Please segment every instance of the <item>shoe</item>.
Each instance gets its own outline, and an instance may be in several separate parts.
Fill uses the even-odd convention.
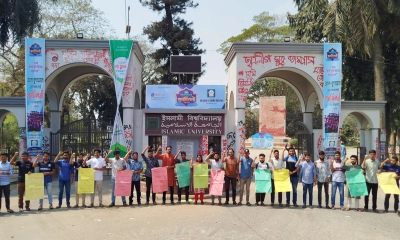
[[[298,208],[298,206],[295,202],[294,207],[297,208]]]
[[[237,205],[236,201],[233,201],[233,205]]]
[[[111,203],[108,207],[114,207],[115,205],[115,203]]]
[[[290,203],[286,203],[285,207],[286,205],[286,207],[290,207]]]
[[[72,207],[74,208],[78,208],[80,206],[77,204]]]
[[[104,207],[104,205],[103,204],[99,204],[99,207]]]
[[[149,205],[149,202],[147,201],[146,200],[145,205]]]
[[[128,206],[125,201],[123,204],[123,207],[127,207]]]
[[[341,205],[340,210],[344,211],[346,209],[342,206]]]
[[[241,206],[242,204],[242,202],[240,202],[236,205]],[[235,204],[235,203],[234,202],[234,204]]]
[[[157,205],[157,201],[156,203],[154,200],[153,205]]]
[[[383,213],[388,213],[388,210],[384,210]]]
[[[177,204],[181,204],[181,201],[179,200],[178,199]]]
[[[326,209],[330,209],[330,208],[327,204]]]
[[[15,212],[11,209],[7,209],[7,212],[9,213],[13,213]]]
[[[42,210],[43,208],[41,204],[38,209],[38,211]]]
[[[364,212],[368,212],[368,209],[365,208],[361,211]]]
[[[215,205],[214,201],[213,203],[212,201],[211,205]]]
[[[132,206],[134,204],[131,202],[129,202],[129,206]]]
[[[373,212],[378,213],[379,213],[379,210],[375,209],[374,208]]]
[[[227,201],[223,204],[225,205],[229,205],[229,202]]]
[[[84,204],[81,206],[84,208],[88,207]]]
[[[162,205],[165,205],[165,201],[164,202],[163,200]]]
[[[204,205],[204,203],[205,202],[201,201],[201,205]]]
[[[260,203],[256,202],[256,206],[259,206],[259,204]]]
[[[188,201],[186,201],[186,204],[190,204],[190,202]]]
[[[28,207],[26,207],[26,211],[30,211],[32,210]]]
[[[172,200],[171,205],[174,205],[176,203],[173,201]],[[140,206],[140,203],[139,204]]]
[[[321,204],[320,206],[319,204],[317,208],[322,208]]]
[[[335,208],[333,204],[331,208],[333,210],[335,210]]]
[[[50,211],[52,208],[53,210],[53,207],[51,203],[49,206]]]
[[[220,202],[217,204],[220,206],[223,204]]]
[[[247,206],[251,206],[251,203],[247,202],[246,204]]]
[[[197,205],[197,201],[196,201],[193,203]]]
[[[275,206],[274,203],[271,203],[270,206],[273,207]]]
[[[94,206],[94,204],[91,204],[87,207],[89,208],[93,208]]]
[[[363,211],[359,208],[357,208],[356,211],[361,212]]]
[[[306,208],[308,206],[304,205],[303,204],[302,208]]]
[[[309,206],[310,209],[313,209],[313,206]]]
[[[71,205],[69,204],[68,203],[67,208],[71,208]]]
[[[261,201],[261,206],[265,206],[266,205],[262,202]]]
[[[280,202],[279,207],[283,207],[283,203],[282,205]]]
[[[23,212],[25,211],[21,208],[20,207],[19,212]]]
[[[137,205],[141,205],[141,202],[138,202]]]

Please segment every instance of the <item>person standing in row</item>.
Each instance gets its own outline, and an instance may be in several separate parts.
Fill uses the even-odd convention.
[[[244,152],[244,157],[241,157],[239,161],[240,165],[241,165],[240,170],[240,199],[238,205],[242,205],[244,187],[246,187],[246,205],[251,207],[251,203],[249,201],[251,180],[253,176],[253,169],[252,167],[253,163],[253,159],[249,156],[250,152],[249,149],[245,149]]]
[[[355,155],[351,155],[350,158],[351,165],[348,165],[346,164],[349,160],[347,157],[346,160],[342,162],[342,164],[341,168],[346,171],[351,171],[359,169],[361,169],[361,166],[357,165],[358,159],[359,158]],[[353,197],[351,196],[349,186],[347,183],[347,207],[345,210],[345,211],[349,211],[351,210],[352,200],[354,198],[355,200],[355,207],[358,212],[362,211],[361,210],[359,207],[359,203],[360,197]]]
[[[146,175],[146,205],[149,205],[150,193],[151,188],[152,184],[152,174],[151,169],[154,168],[159,167],[159,164],[158,159],[154,158],[153,155],[153,150],[149,148],[151,147],[149,146],[148,146],[142,151],[141,155],[143,160],[146,164],[145,177]],[[153,205],[156,205],[156,194],[154,193],[152,193],[152,199]],[[145,156],[145,152],[147,151],[148,153],[148,157]]]
[[[271,176],[273,175],[273,171],[274,169],[268,165],[268,164],[265,160],[265,155],[263,153],[259,154],[260,161],[256,164],[255,163],[255,162],[257,158],[256,156],[253,162],[253,168],[262,170],[269,171],[271,172]],[[256,193],[256,206],[260,206],[259,202],[261,202],[261,206],[265,206],[264,202],[266,194],[267,193]],[[272,186],[273,188],[273,182],[271,182]],[[273,206],[272,202],[271,205],[272,206]],[[281,196],[282,198],[282,193]],[[271,198],[272,200],[272,195]],[[279,152],[278,153],[279,155]]]
[[[211,166],[211,170],[213,171],[217,171],[219,172],[223,170],[223,165],[222,161],[221,161],[218,153],[212,151],[206,158],[205,161]],[[214,195],[211,195],[211,205],[214,205],[215,197]],[[222,205],[221,200],[222,196],[218,196],[218,205]],[[225,156],[225,152],[224,150],[222,157],[223,159]],[[215,158],[210,160],[210,158],[213,154],[214,157]]]
[[[52,178],[53,176],[56,172],[55,168],[55,164],[52,162],[50,162],[50,155],[48,152],[44,152],[43,155],[43,160],[42,162],[38,162],[40,155],[37,156],[34,162],[33,166],[34,168],[39,167],[39,172],[44,174],[44,191],[47,193],[49,205],[49,209],[53,209],[52,200],[53,200],[52,193]],[[39,206],[38,210],[42,210],[43,208],[43,199],[39,199]]]
[[[109,155],[114,151],[110,150],[107,155],[106,154],[105,161],[106,163],[110,163],[111,167],[112,176],[111,177],[111,186],[112,190],[111,199],[111,203],[108,207],[114,207],[115,205],[115,182],[117,171],[122,171],[126,169],[126,163],[124,159],[120,157],[120,151],[115,149],[114,154],[114,158],[109,159]],[[122,202],[124,207],[127,206],[126,200],[126,196],[121,196]]]
[[[0,211],[1,213],[2,197],[4,193],[6,210],[9,214],[14,212],[10,207],[10,177],[13,173],[13,169],[11,164],[7,161],[8,155],[7,153],[1,153],[0,158],[1,158],[0,167]]]
[[[87,207],[90,208],[94,208],[94,204],[95,194],[97,190],[99,201],[99,207],[105,207],[102,203],[102,187],[103,175],[103,171],[106,170],[106,163],[104,159],[100,157],[101,151],[102,150],[96,149],[94,151],[94,157],[88,160],[86,158],[84,161],[84,165],[89,166],[94,169],[94,191],[92,195],[91,193],[91,204]]]
[[[390,159],[386,159],[380,166],[380,170],[378,170],[378,174],[381,173],[381,170],[387,172],[391,172],[396,173],[394,177],[396,181],[397,187],[399,187],[400,170],[400,166],[398,164],[398,159],[395,155]],[[397,194],[393,194],[394,198],[394,212],[398,214],[399,204],[399,195]],[[389,205],[389,201],[391,194],[385,194],[384,209],[385,207],[384,213],[388,213]]]
[[[299,177],[298,174],[299,170],[296,166],[298,159],[296,155],[295,149],[292,147],[288,148],[288,154],[285,158],[284,156],[284,152],[287,148],[285,147],[282,152],[281,159],[285,160],[286,167],[289,171],[290,181],[292,186],[293,202],[294,207],[298,207],[297,202],[297,186],[299,181]],[[290,207],[290,192],[286,192],[286,207]]]
[[[281,170],[286,168],[285,163],[282,159],[279,158],[279,152],[280,151],[271,149],[271,152],[269,157],[270,167],[272,171],[277,170]],[[275,200],[275,192],[274,177],[272,173],[271,174],[271,184],[272,188],[271,199],[271,206],[274,206]],[[279,192],[278,195],[278,202],[280,207],[283,207],[282,200],[282,192]],[[273,159],[272,157],[271,159],[273,153],[274,155]],[[260,156],[260,160],[261,162],[261,158]],[[264,196],[265,198],[265,194],[264,192]],[[265,159],[265,154],[264,157]]]
[[[300,167],[298,168],[302,171],[302,175],[303,193],[303,207],[301,208],[305,208],[307,207],[306,203],[307,193],[308,190],[309,198],[309,208],[311,209],[313,208],[312,204],[313,194],[313,188],[316,184],[317,181],[316,176],[316,171],[315,164],[311,162],[311,154],[307,153],[303,155],[305,156],[305,161],[300,162],[301,158],[299,160],[296,164],[296,167]]]
[[[85,204],[85,202],[86,194],[79,194],[78,192],[78,188],[79,180],[78,182],[79,176],[79,170],[82,168],[87,168],[87,166],[83,165],[84,159],[84,157],[83,153],[80,153],[78,156],[77,161],[75,161],[73,165],[75,169],[75,189],[76,195],[75,197],[76,203],[73,208],[78,208],[79,206],[79,199],[81,195],[82,197],[82,207],[87,207]],[[86,155],[85,159],[87,159],[90,157],[90,154],[87,154],[87,157]]]
[[[179,150],[175,157],[176,164],[184,163],[185,162],[189,162],[189,161],[186,157],[186,152]],[[189,186],[185,186],[185,197],[186,203],[190,204],[189,199]],[[178,204],[182,203],[181,202],[181,199],[182,189],[179,185],[179,181],[178,183]],[[181,159],[178,159],[179,154],[181,155]]]
[[[340,209],[345,211],[344,206],[344,183],[345,175],[342,168],[342,163],[340,153],[340,151],[336,151],[334,157],[335,157],[334,161],[332,161],[330,166],[332,174],[332,185],[331,202],[332,206],[331,207],[332,210],[336,210],[335,209],[336,189],[338,188],[339,189],[340,199]]]
[[[133,197],[134,197],[133,193],[136,188],[137,205],[141,205],[141,201],[140,180],[140,174],[143,170],[143,166],[142,161],[138,161],[138,154],[139,153],[135,152],[132,153],[132,150],[131,149],[125,157],[125,160],[127,164],[127,165],[132,172],[131,194],[129,198],[129,205],[132,206],[133,204]],[[131,154],[133,159],[128,159]]]
[[[167,167],[168,184],[170,195],[170,199],[172,206],[174,203],[175,205],[173,196],[174,192],[174,188],[176,183],[175,176],[174,167],[175,169],[175,157],[172,153],[172,147],[167,145],[166,149],[167,153],[165,154],[159,154],[162,148],[160,146],[157,150],[157,155],[156,153],[155,158],[160,159],[162,162],[162,167]],[[162,204],[165,205],[166,199],[166,195],[167,191],[163,192],[163,200]]]
[[[74,152],[71,157],[70,159],[68,150],[63,152],[61,150],[54,160],[54,163],[58,165],[59,167],[59,185],[58,204],[57,209],[61,208],[64,188],[65,188],[66,194],[66,200],[67,208],[71,208],[70,203],[70,189],[71,185],[73,182],[73,173],[74,169],[73,168],[73,159],[75,156]],[[61,160],[59,159],[61,155],[63,155],[63,159]]]
[[[328,160],[325,160],[325,152],[320,150],[319,154],[319,158],[315,163],[316,170],[317,176],[318,198],[318,208],[322,208],[322,187],[324,188],[325,196],[325,205],[328,210],[329,208],[329,185],[331,174],[330,164]]]
[[[23,199],[25,191],[25,174],[35,173],[34,172],[33,163],[30,162],[28,158],[28,153],[24,151],[21,155],[21,161],[19,161],[15,162],[15,160],[18,156],[18,152],[16,152],[10,162],[11,166],[17,166],[18,168],[18,179],[17,184],[18,194],[18,198],[19,212],[23,212]],[[25,201],[25,207],[26,211],[30,211],[30,201]]]
[[[369,199],[369,195],[372,189],[372,205],[373,211],[376,213],[380,213],[377,209],[377,201],[378,183],[377,172],[379,169],[380,163],[379,165],[379,160],[376,160],[376,151],[374,150],[370,150],[369,153],[369,159],[367,159],[367,155],[366,155],[362,164],[363,171],[366,175],[366,179],[367,189],[368,195],[364,197],[365,205],[363,211],[368,212]]]
[[[226,163],[225,182],[225,184],[226,202],[223,204],[228,205],[229,203],[229,190],[231,186],[232,188],[232,196],[233,204],[237,206],[236,199],[236,184],[239,179],[239,159],[234,156],[234,150],[229,148],[228,152],[228,156],[223,158],[223,163]]]
[[[194,188],[195,198],[195,202],[193,203],[197,204],[200,195],[200,199],[202,206],[204,203],[204,199],[205,189],[203,188]],[[193,169],[193,165],[198,164],[206,164],[203,161],[202,156],[199,154],[197,154],[196,161],[197,162],[193,163],[193,157],[190,162],[191,162],[191,166]]]

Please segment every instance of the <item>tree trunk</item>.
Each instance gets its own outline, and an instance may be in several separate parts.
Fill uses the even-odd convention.
[[[375,97],[375,101],[385,101],[384,80],[383,63],[382,48],[382,44],[381,40],[380,33],[379,31],[376,31],[373,37],[373,45],[372,54],[374,70],[374,77]],[[385,109],[380,110],[380,127],[381,129],[385,129]]]

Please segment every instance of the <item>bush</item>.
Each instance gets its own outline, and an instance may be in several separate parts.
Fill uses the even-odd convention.
[[[297,145],[298,144],[298,140],[294,138],[289,141],[290,145]]]

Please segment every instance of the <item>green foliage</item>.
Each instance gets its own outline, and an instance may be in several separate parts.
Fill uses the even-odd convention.
[[[293,139],[289,140],[289,144],[292,145],[296,146],[298,144],[298,140],[295,138],[291,138]]]
[[[148,55],[155,60],[157,67],[153,70],[160,75],[156,82],[163,84],[177,84],[180,82],[178,76],[175,74],[170,73],[170,59],[171,55],[200,55],[206,52],[198,47],[202,43],[199,38],[194,38],[194,31],[192,28],[193,22],[189,23],[178,16],[184,14],[188,8],[195,8],[199,5],[191,0],[181,0],[177,1],[163,0],[139,0],[142,5],[160,14],[163,14],[162,20],[154,22],[143,29],[143,32],[151,42],[160,41],[162,47]],[[196,83],[203,72],[200,74],[184,74],[180,76],[183,83]],[[202,63],[203,68],[206,63]]]
[[[242,33],[238,35],[230,37],[230,38],[223,42],[218,50],[219,53],[223,54],[227,53],[232,43],[237,42],[243,42],[247,41],[254,42],[282,42],[285,37],[294,35],[294,31],[287,25],[284,16],[276,15],[271,15],[267,12],[263,12],[258,15],[254,16],[253,19],[254,24],[248,28],[242,30]]]
[[[345,145],[350,146],[358,146],[360,142],[360,130],[358,125],[358,121],[353,115],[349,115],[344,121],[342,126],[341,131],[340,139],[345,142]]]
[[[245,113],[246,132],[246,139],[251,137],[254,133],[255,134],[259,132],[259,109],[257,108],[252,108],[254,109],[248,108],[246,108]]]
[[[12,147],[13,149],[17,146],[19,146],[19,128],[18,123],[16,118],[13,114],[9,113],[11,114],[7,114],[2,124],[1,133],[1,148],[3,149],[7,147]]]

